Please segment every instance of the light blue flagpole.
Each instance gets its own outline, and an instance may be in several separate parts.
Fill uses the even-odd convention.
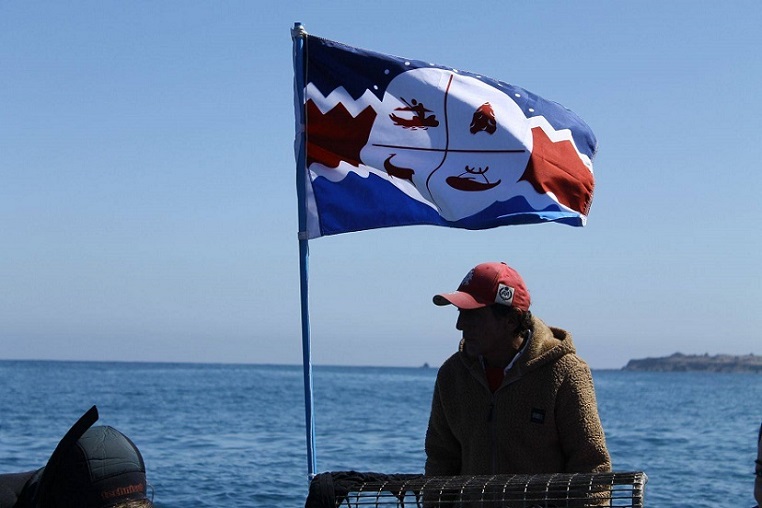
[[[297,196],[298,200],[300,277],[302,339],[306,432],[308,468],[308,476],[310,480],[316,475],[314,408],[309,316],[308,295],[308,267],[309,249],[307,235],[306,204],[306,163],[305,159],[306,141],[304,97],[304,89],[306,66],[304,51],[306,32],[301,24],[297,22],[292,29],[294,74],[296,130],[295,150],[297,173]]]

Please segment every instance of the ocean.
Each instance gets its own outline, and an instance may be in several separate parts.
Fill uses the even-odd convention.
[[[302,370],[299,366],[19,361],[0,361],[0,474],[40,468],[71,424],[94,403],[99,407],[100,424],[114,426],[130,437],[143,452],[157,507],[303,507],[308,488]],[[749,374],[689,373],[655,373],[593,370],[598,405],[615,471],[645,471],[649,478],[645,493],[645,506],[662,508],[685,507],[753,506],[753,462],[756,452],[756,437],[762,417],[762,376]],[[353,470],[392,473],[420,473],[424,462],[423,444],[436,368],[331,367],[314,367],[317,471]]]

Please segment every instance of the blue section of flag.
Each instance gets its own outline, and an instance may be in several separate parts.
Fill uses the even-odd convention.
[[[312,36],[308,36],[308,69],[307,80],[315,86],[325,95],[342,86],[356,100],[369,90],[381,99],[389,83],[398,75],[413,68],[429,66],[425,63],[351,47],[341,43]]]
[[[408,198],[387,182],[373,175],[367,177],[376,181],[369,182],[355,174],[351,174],[338,184],[331,183],[324,179],[317,179],[313,184],[317,196],[331,196],[325,203],[319,203],[321,232],[323,236],[368,229],[367,225],[371,223],[377,228],[416,225],[442,226],[474,230],[495,228],[505,225],[535,224],[547,222],[557,222],[574,226],[581,226],[579,215],[567,212],[555,205],[543,210],[527,212],[528,204],[523,197],[516,197],[506,202],[496,203],[483,211],[470,217],[457,221],[447,221],[429,206]],[[379,214],[376,208],[368,204],[383,203],[385,213]],[[351,209],[352,213],[346,213],[347,209]]]
[[[374,224],[373,228],[380,228],[421,224],[444,226],[450,225],[430,206],[411,199],[397,190],[394,186],[374,175],[370,175],[367,179],[351,174],[338,184],[329,182],[325,179],[316,179],[313,184],[320,211],[320,223],[322,235],[331,235],[351,231],[357,231],[368,229],[367,224]],[[377,204],[382,204],[384,213],[379,213]],[[323,196],[331,198],[320,201]],[[347,213],[347,209],[351,209],[352,213]]]
[[[541,210],[531,210],[525,198],[518,196],[508,201],[495,203],[481,212],[461,220],[449,224],[450,226],[468,229],[487,229],[507,225],[536,224],[548,222],[555,222],[575,226],[582,226],[583,222],[578,214],[565,211],[558,206],[551,205]]]

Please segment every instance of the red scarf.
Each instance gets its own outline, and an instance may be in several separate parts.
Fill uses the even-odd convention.
[[[489,386],[492,393],[494,393],[500,386],[504,378],[505,373],[503,368],[499,367],[494,367],[486,366],[485,371]]]

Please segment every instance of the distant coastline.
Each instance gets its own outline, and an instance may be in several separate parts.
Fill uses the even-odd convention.
[[[696,371],[734,373],[746,372],[762,374],[762,356],[752,354],[739,356],[731,355],[685,355],[678,352],[666,357],[635,359],[630,360],[621,370],[630,371],[673,372],[689,372]]]

